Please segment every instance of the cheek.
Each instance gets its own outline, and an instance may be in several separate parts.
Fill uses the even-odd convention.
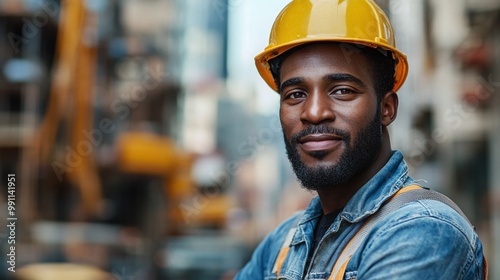
[[[287,115],[285,114],[284,113],[282,109],[280,109],[279,114],[279,116],[281,127],[284,133],[286,133],[287,129],[287,126],[289,122]]]
[[[351,104],[350,106],[342,108],[337,111],[337,117],[343,120],[350,126],[354,128],[357,127],[361,127],[366,125],[372,121],[377,113],[377,104],[371,100],[360,100],[360,102],[356,104]]]
[[[359,137],[362,132],[367,129],[367,127],[373,124],[373,121],[377,112],[376,106],[371,106],[374,105],[370,103],[371,105],[363,106],[353,106],[349,108],[345,107],[341,110],[337,110],[337,116],[336,120],[339,128],[348,131],[351,137],[351,142],[350,140],[349,146],[354,147],[356,143],[360,140]]]
[[[285,137],[289,139],[292,134],[293,136],[293,131],[295,126],[299,125],[299,120],[297,119],[291,110],[284,109],[283,107],[280,107],[279,113],[281,126]]]

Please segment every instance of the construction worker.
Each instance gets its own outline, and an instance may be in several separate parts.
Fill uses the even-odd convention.
[[[259,244],[251,259],[234,279],[484,279],[487,273],[482,244],[468,220],[454,204],[442,195],[422,187],[409,174],[401,152],[391,149],[388,127],[396,118],[398,107],[398,91],[407,76],[408,66],[406,57],[396,46],[392,27],[387,17],[373,0],[293,0],[278,16],[271,30],[269,46],[255,58],[258,71],[268,85],[280,95],[280,117],[288,157],[302,187],[318,193],[305,211],[297,214],[280,225]]]

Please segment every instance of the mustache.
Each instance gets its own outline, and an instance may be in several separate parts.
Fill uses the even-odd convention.
[[[340,136],[342,139],[342,141],[349,143],[350,139],[350,135],[348,131],[327,126],[328,125],[312,125],[301,131],[291,136],[290,142],[293,144],[297,144],[301,138],[302,138],[308,135],[315,134],[334,134]]]

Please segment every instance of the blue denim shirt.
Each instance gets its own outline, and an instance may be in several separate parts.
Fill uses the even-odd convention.
[[[477,235],[467,222],[456,212],[448,206],[440,202],[432,200],[421,200],[406,204],[380,221],[367,236],[348,264],[343,279],[471,279],[482,279],[482,245]],[[290,249],[282,267],[280,279],[328,279],[336,260],[344,247],[367,218],[375,213],[398,189],[416,183],[408,174],[408,169],[400,152],[396,150],[386,165],[354,195],[327,231],[313,254],[309,267],[305,267],[311,247],[315,227],[322,213],[322,208],[318,197],[314,198],[306,210],[295,215],[280,225],[262,241],[256,249],[251,259],[237,275],[235,279],[276,279],[276,273],[272,272],[275,261],[286,236],[292,226],[298,225],[290,244]]]

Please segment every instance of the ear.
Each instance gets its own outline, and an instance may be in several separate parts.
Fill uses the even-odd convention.
[[[381,101],[381,123],[382,125],[387,127],[388,126],[396,119],[399,101],[399,99],[397,93],[393,91],[391,91],[386,93],[383,97]]]

